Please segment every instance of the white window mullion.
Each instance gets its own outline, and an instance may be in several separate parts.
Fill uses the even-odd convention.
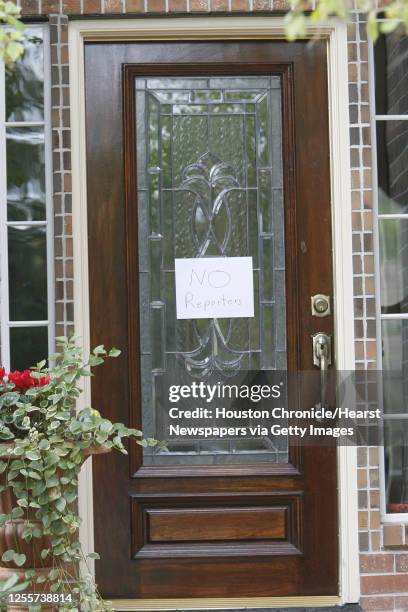
[[[394,114],[396,115],[389,114],[391,115],[376,115],[375,117],[376,121],[404,121],[408,120],[408,115],[400,115]]]
[[[20,121],[16,122],[6,122],[6,128],[17,128],[38,127],[44,127],[44,121],[35,121],[31,122],[29,121],[25,122],[23,121]]]
[[[9,319],[8,263],[8,238],[7,215],[7,177],[6,154],[5,101],[5,74],[4,63],[0,61],[0,320],[0,327],[1,335],[0,339],[1,347],[1,364],[8,370],[10,367],[10,335],[8,323]]]
[[[52,153],[51,104],[51,54],[49,34],[49,28],[43,27],[43,34],[44,79],[44,130],[45,152],[45,176],[46,198],[46,213],[47,231],[46,238],[47,260],[47,287],[48,335],[48,350],[49,356],[55,352],[55,286],[54,263],[54,229],[53,182]]]
[[[8,323],[9,327],[17,328],[28,327],[44,327],[48,326],[49,322],[48,320],[39,320],[35,321],[9,321]]]
[[[41,221],[6,221],[6,225],[9,227],[19,228],[22,227],[39,227],[43,226],[47,227],[47,221],[43,220]]]

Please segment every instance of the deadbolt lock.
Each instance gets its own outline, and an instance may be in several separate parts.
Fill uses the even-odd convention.
[[[324,317],[330,315],[331,311],[330,310],[330,296],[322,294],[317,294],[311,297],[311,305],[312,315],[318,317]]]

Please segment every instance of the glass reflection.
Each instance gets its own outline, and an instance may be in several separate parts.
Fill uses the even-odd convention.
[[[408,513],[408,420],[398,420],[396,421],[386,421],[384,426],[385,444],[385,463],[386,485],[387,513]]]
[[[20,327],[20,328],[10,328],[11,362],[11,370],[21,370],[28,369],[40,361],[48,357],[48,331],[47,327]]]
[[[24,321],[47,320],[47,271],[46,248],[46,227],[31,227],[21,226],[19,227],[9,227],[8,232],[9,264],[9,293],[10,321]]]
[[[377,121],[377,160],[379,195],[379,213],[406,213],[408,210],[408,172],[406,171],[408,166],[408,121],[402,120],[398,121]]]
[[[384,408],[384,413],[402,414],[407,413],[406,400],[408,396],[408,320],[382,320],[382,327],[383,376]]]
[[[44,95],[43,90],[44,72],[43,49],[43,34],[40,29],[27,27],[26,30],[25,52],[23,58],[17,62],[14,68],[10,73],[6,75],[6,121],[44,121]]]
[[[7,142],[6,146],[7,162],[7,185],[8,219],[12,221],[36,221],[45,219],[45,168],[44,145],[44,134],[42,128],[8,128],[6,132]]]
[[[402,26],[389,34],[385,35],[381,35],[374,46],[375,64],[376,102],[376,110],[377,114],[404,114],[408,113],[408,39],[405,30]]]
[[[404,219],[380,219],[379,224],[380,253],[381,257],[381,309],[383,314],[395,314],[408,312],[408,220]]]

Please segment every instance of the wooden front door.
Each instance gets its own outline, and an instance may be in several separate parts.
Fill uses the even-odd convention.
[[[92,383],[92,404],[114,421],[123,421],[161,439],[166,436],[166,403],[158,390],[166,375],[177,384],[186,376],[199,382],[216,373],[222,380],[233,367],[256,375],[277,370],[313,370],[311,335],[319,331],[333,334],[333,317],[312,317],[310,297],[315,294],[332,295],[331,232],[326,42],[212,42],[88,43],[85,49],[89,262],[91,343],[120,346],[124,354],[98,371]],[[300,447],[290,438],[199,440],[193,437],[168,441],[168,450],[156,453],[131,446],[129,456],[105,455],[94,460],[95,547],[103,560],[96,562],[97,580],[103,595],[109,598],[170,598],[313,595],[338,594],[336,450],[328,447]],[[253,257],[254,317],[178,320],[175,305],[175,258]]]

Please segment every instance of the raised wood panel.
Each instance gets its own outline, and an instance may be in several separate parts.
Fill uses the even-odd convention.
[[[147,510],[147,517],[148,537],[150,542],[211,541],[240,540],[269,540],[284,539],[286,535],[286,508],[221,508],[201,509],[197,508],[164,510]]]
[[[303,497],[301,492],[279,495],[248,496],[238,498],[234,496],[202,496],[198,499],[193,497],[167,498],[162,496],[148,497],[137,495],[131,499],[132,513],[132,538],[134,558],[169,557],[219,557],[224,555],[235,556],[301,555],[303,532],[302,517]]]

